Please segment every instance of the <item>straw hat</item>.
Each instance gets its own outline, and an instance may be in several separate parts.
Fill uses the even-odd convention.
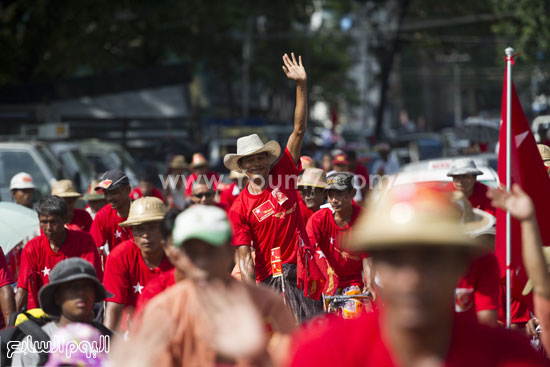
[[[476,175],[481,175],[484,173],[478,169],[475,163],[472,159],[466,158],[462,158],[464,159],[459,159],[454,161],[451,168],[447,174],[447,176],[451,177],[457,175],[469,175],[467,174]]]
[[[192,160],[190,166],[192,168],[194,168],[208,166],[208,162],[202,153],[195,153],[194,155],[193,153]]]
[[[174,169],[186,169],[188,168],[188,164],[187,163],[184,155],[175,155],[171,160],[169,164],[169,168]]]
[[[83,195],[83,199],[89,201],[94,201],[106,199],[105,198],[103,191],[101,190],[96,191],[95,188],[99,183],[99,180],[94,180],[92,181],[91,181],[90,185],[86,193]]]
[[[496,220],[494,216],[480,209],[474,208],[473,209],[469,201],[461,191],[455,191],[451,194],[454,202],[459,206],[463,213],[463,227],[465,232],[472,237],[476,237],[482,234],[486,234],[490,229],[494,227]]]
[[[531,279],[528,279],[522,292],[522,295],[527,295],[532,291],[533,287],[533,283]],[[544,255],[547,266],[550,264],[550,247],[546,246],[542,246],[543,255]]]
[[[71,180],[63,179],[55,182],[52,187],[51,195],[55,195],[64,198],[75,198],[83,196],[76,191]]]
[[[375,251],[410,246],[422,246],[456,248],[463,248],[471,251],[479,249],[479,245],[465,233],[460,222],[460,213],[457,207],[452,201],[449,194],[431,184],[421,183],[417,184],[395,186],[389,189],[379,201],[370,200],[367,208],[357,221],[351,234],[350,249],[355,250]]]
[[[270,165],[278,159],[281,153],[281,146],[275,141],[269,141],[265,145],[257,134],[253,134],[239,138],[237,141],[237,154],[226,154],[224,158],[224,165],[230,170],[234,170],[242,173],[242,171],[238,164],[238,160],[243,157],[257,154],[263,152],[267,152],[269,156],[269,161]]]
[[[166,212],[166,207],[162,201],[155,197],[142,197],[132,202],[127,220],[118,225],[123,227],[144,224],[142,223],[161,221],[163,220]]]
[[[546,145],[542,144],[537,144],[537,148],[538,148],[540,154],[543,161],[546,166],[550,166],[550,147]]]
[[[300,186],[307,186],[325,189],[327,185],[327,181],[326,174],[323,169],[317,168],[308,168],[304,170],[303,174],[299,177],[297,185]]]

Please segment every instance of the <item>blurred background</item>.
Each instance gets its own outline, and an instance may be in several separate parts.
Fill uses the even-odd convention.
[[[9,198],[9,179],[22,169],[31,174],[46,195],[54,178],[71,178],[82,192],[102,172],[116,167],[125,168],[134,186],[143,167],[157,167],[161,172],[175,154],[184,154],[189,162],[193,153],[202,151],[214,171],[224,172],[223,155],[235,151],[236,138],[253,132],[285,144],[292,127],[295,91],[281,70],[281,54],[292,51],[303,56],[309,80],[309,127],[303,152],[320,162],[324,152],[354,151],[359,161],[368,167],[376,157],[375,144],[388,141],[401,165],[428,159],[468,154],[485,154],[495,167],[504,69],[504,49],[510,45],[520,54],[513,72],[515,85],[530,122],[541,116],[532,127],[539,141],[548,141],[550,104],[550,1],[534,0],[451,1],[447,0],[208,0],[120,1],[2,0],[0,10],[0,198]]]

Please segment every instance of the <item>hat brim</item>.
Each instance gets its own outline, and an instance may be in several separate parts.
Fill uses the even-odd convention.
[[[75,192],[71,192],[73,193],[61,193],[53,194],[52,192],[52,195],[55,195],[62,198],[77,198],[82,197],[82,194]]]
[[[325,189],[328,187],[325,185],[321,185],[304,182],[300,182],[296,185],[299,187],[313,187],[318,188]]]
[[[105,289],[96,277],[86,274],[76,274],[60,280],[51,282],[41,288],[38,295],[40,306],[44,312],[45,312],[49,315],[57,316],[61,314],[61,307],[55,303],[55,291],[62,285],[75,280],[86,279],[93,280],[95,287],[95,302],[101,302],[108,298],[114,297],[114,295],[107,291]]]
[[[476,219],[475,221],[465,222],[464,225],[464,230],[469,236],[476,237],[483,233],[486,233],[489,229],[495,225],[496,219],[494,216],[480,209],[474,208],[472,210],[475,215]]]
[[[10,187],[10,190],[15,190],[32,189],[36,189],[36,187],[32,184],[20,184],[22,185],[17,185],[13,187]]]
[[[226,154],[224,158],[224,164],[227,169],[232,170],[239,172],[243,172],[242,171],[238,164],[238,160],[242,158],[264,152],[267,152],[269,157],[269,163],[270,165],[276,161],[279,157],[281,153],[281,148],[278,142],[272,140],[263,145],[261,148],[242,154],[233,154],[235,153]]]
[[[165,216],[163,215],[159,215],[155,216],[145,217],[127,220],[121,223],[119,223],[119,226],[123,227],[127,227],[136,225],[140,225],[145,223],[163,221]]]
[[[449,177],[460,175],[473,175],[477,176],[483,174],[483,172],[477,169],[465,168],[459,168],[451,170],[447,173],[448,178]]]
[[[86,194],[83,196],[83,200],[91,201],[104,200],[105,198],[104,194]]]

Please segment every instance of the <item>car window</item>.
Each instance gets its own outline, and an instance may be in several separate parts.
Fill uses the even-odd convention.
[[[9,188],[11,178],[16,174],[23,171],[31,175],[34,183],[37,188],[37,198],[43,197],[49,195],[50,191],[50,186],[46,178],[37,163],[28,151],[22,150],[12,150],[8,151],[0,151],[0,188]]]
[[[53,154],[49,149],[42,145],[36,145],[36,149],[44,160],[48,166],[50,170],[54,175],[57,180],[63,179],[70,178],[67,173],[63,168],[63,167],[57,160]]]

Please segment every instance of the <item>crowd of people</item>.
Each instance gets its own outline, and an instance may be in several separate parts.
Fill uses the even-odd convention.
[[[156,177],[149,172],[140,177],[138,187],[132,187],[124,171],[113,169],[102,174],[82,196],[68,179],[55,182],[50,195],[35,203],[33,178],[23,171],[12,178],[10,188],[15,203],[37,211],[40,234],[15,246],[7,255],[0,251],[0,306],[4,324],[0,333],[2,365],[23,366],[494,366],[549,366],[550,282],[533,201],[516,184],[511,192],[489,188],[476,180],[481,172],[471,159],[456,160],[448,172],[451,184],[427,183],[385,187],[376,196],[369,188],[369,174],[352,151],[322,158],[319,168],[311,157],[302,155],[302,143],[307,130],[307,76],[300,57],[284,54],[283,71],[297,86],[293,130],[284,148],[276,141],[263,142],[257,134],[240,137],[235,152],[224,156],[229,182],[209,170],[208,162],[200,152],[193,155],[190,165],[182,154],[170,158],[164,188],[155,187]],[[507,210],[521,223],[524,266],[529,280],[523,292],[512,295],[512,331],[505,328],[505,288],[494,251],[496,208]],[[372,167],[375,175],[390,175],[400,168],[389,156],[389,145],[379,145],[381,160]],[[550,160],[549,147],[539,147],[544,162]],[[85,209],[79,209],[78,199],[85,200]]]

